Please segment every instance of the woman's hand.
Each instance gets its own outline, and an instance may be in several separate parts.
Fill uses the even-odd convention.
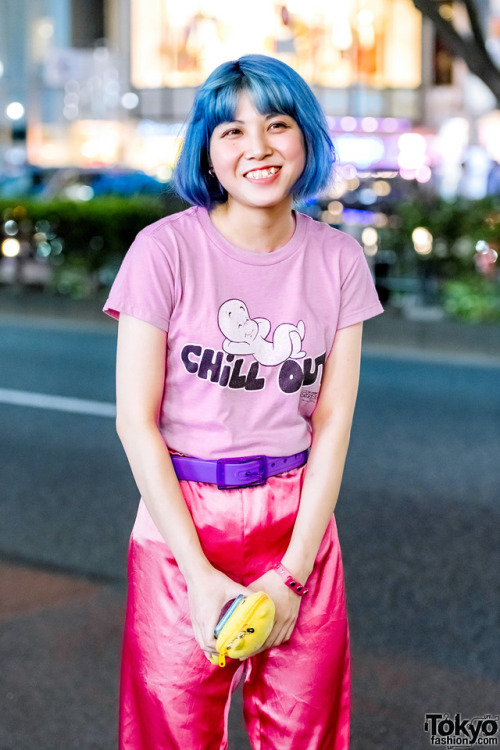
[[[283,581],[275,571],[269,570],[262,576],[251,583],[248,588],[254,591],[263,591],[271,597],[276,607],[275,621],[271,632],[263,647],[258,653],[273,646],[277,646],[289,640],[294,629],[299,612],[301,598],[285,585]]]
[[[247,596],[253,593],[249,589],[235,582],[223,573],[208,565],[206,570],[187,581],[190,615],[194,631],[195,638],[200,647],[208,657],[216,653],[214,633],[214,629],[220,618],[220,612],[226,603],[241,594]]]

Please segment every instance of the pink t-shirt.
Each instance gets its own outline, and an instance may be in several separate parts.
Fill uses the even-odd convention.
[[[115,318],[121,311],[168,332],[165,386],[159,426],[169,450],[205,459],[254,455],[287,456],[311,446],[311,416],[317,400],[324,364],[333,344],[336,331],[383,312],[362,249],[352,237],[297,212],[295,232],[287,244],[270,253],[249,252],[231,244],[217,231],[205,209],[194,207],[156,222],[140,232],[126,255],[103,310]]]

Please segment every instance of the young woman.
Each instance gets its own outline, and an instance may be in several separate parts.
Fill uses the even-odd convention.
[[[270,57],[251,55],[217,67],[198,92],[176,170],[176,189],[194,206],[142,230],[125,258],[104,309],[119,320],[117,365],[117,428],[142,497],[129,549],[129,591],[122,665],[120,744],[122,750],[213,750],[227,747],[227,717],[231,688],[244,678],[244,712],[252,747],[259,750],[346,750],[349,731],[349,648],[342,565],[333,512],[339,492],[357,392],[362,321],[382,311],[362,250],[353,239],[292,209],[293,200],[316,194],[330,182],[334,153],[323,114],[309,87],[290,67]],[[229,661],[223,670],[206,659],[215,652],[214,626],[225,603],[239,595],[264,589],[276,603],[275,625],[262,651],[243,662]]]

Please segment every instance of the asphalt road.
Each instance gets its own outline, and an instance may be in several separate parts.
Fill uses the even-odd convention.
[[[343,549],[354,654],[353,750],[410,750],[431,746],[423,731],[424,711],[481,715],[500,713],[500,491],[500,367],[413,358],[380,357],[368,352],[363,360],[360,390],[343,486],[336,515]],[[123,586],[127,540],[136,510],[137,494],[109,412],[114,396],[114,328],[16,324],[0,321],[0,560],[66,573],[117,589]],[[108,750],[107,744],[91,743],[71,746]],[[49,402],[34,393],[58,398]],[[47,747],[42,750],[65,750],[69,747]]]

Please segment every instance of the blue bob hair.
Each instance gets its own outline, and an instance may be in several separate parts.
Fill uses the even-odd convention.
[[[305,168],[291,190],[293,197],[298,200],[316,195],[329,184],[336,155],[329,133],[325,116],[315,96],[305,81],[290,67],[277,59],[262,55],[246,55],[235,61],[223,63],[214,70],[197,92],[188,124],[183,145],[174,173],[174,183],[176,191],[189,203],[211,209],[217,204],[226,202],[229,195],[209,169],[210,139],[215,128],[222,123],[234,120],[241,92],[248,93],[261,114],[286,114],[294,119],[302,132],[305,150]]]

